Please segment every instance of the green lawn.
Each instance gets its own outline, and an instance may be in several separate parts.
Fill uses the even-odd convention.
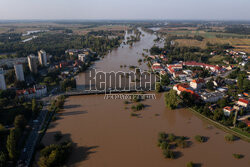
[[[242,131],[241,129],[234,127],[236,128],[232,128],[232,130],[239,133],[248,137],[250,137],[250,133],[246,132],[247,131]]]

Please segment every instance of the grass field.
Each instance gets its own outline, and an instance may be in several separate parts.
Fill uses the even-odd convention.
[[[163,32],[172,35],[182,36],[186,35],[190,36],[199,35],[204,37],[204,41],[198,41],[194,39],[180,39],[174,40],[181,46],[194,46],[202,48],[206,48],[206,44],[209,42],[213,44],[227,44],[227,43],[235,47],[235,50],[242,51],[244,51],[250,53],[250,35],[243,35],[231,33],[226,33],[222,32],[224,29],[224,27],[212,27],[212,29],[220,32],[208,32],[204,30],[198,30],[197,27],[178,27],[176,28],[161,28],[158,32]],[[220,36],[222,37],[218,37],[218,35]]]
[[[209,57],[209,62],[212,63],[222,62],[222,61],[224,58],[224,56],[223,56],[218,55],[214,56],[210,58]]]
[[[206,48],[206,45],[208,42],[214,44],[218,43],[219,44],[225,44],[227,43],[235,47],[235,50],[239,50],[244,51],[250,53],[250,39],[246,39],[232,38],[206,38],[202,41],[198,41],[193,39],[180,39],[174,40],[181,46],[194,46],[202,48]]]

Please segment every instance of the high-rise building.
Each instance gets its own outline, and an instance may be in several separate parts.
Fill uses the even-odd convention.
[[[44,50],[40,50],[39,52],[38,50],[38,56],[39,64],[43,66],[47,66],[47,56],[45,51]]]
[[[31,72],[36,73],[37,73],[37,57],[33,54],[32,54],[28,56],[28,65]]]
[[[0,68],[0,89],[2,90],[6,90],[6,85],[5,81],[3,68]]]
[[[16,77],[17,80],[20,81],[24,81],[25,79],[24,78],[23,65],[20,63],[16,63],[14,66]]]

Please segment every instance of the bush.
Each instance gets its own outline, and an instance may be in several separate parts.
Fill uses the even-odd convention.
[[[239,122],[238,125],[239,128],[243,128],[247,127],[246,123],[242,122]]]
[[[167,138],[167,134],[164,132],[160,132],[159,135],[159,139],[165,140]]]
[[[160,145],[160,148],[164,150],[169,149],[169,143],[166,141],[162,141]]]
[[[38,162],[39,167],[52,166],[63,166],[70,154],[72,149],[72,143],[70,142],[65,142],[59,145],[50,145],[46,147],[40,151],[40,155],[41,155]]]
[[[135,117],[139,115],[137,114],[132,112],[130,115],[133,117]]]
[[[201,143],[205,142],[205,137],[198,135],[196,135],[195,138],[196,141]]]
[[[245,156],[241,154],[233,154],[234,158],[239,159],[243,158]]]
[[[194,163],[191,161],[189,162],[188,162],[186,166],[189,167],[194,167]]]
[[[229,134],[224,137],[226,141],[235,141],[236,140],[236,136]]]
[[[164,157],[167,158],[174,159],[175,158],[174,153],[174,152],[168,149],[165,149],[163,152]]]
[[[168,135],[168,140],[171,142],[175,141],[176,137],[175,135],[171,133],[171,134]]]
[[[177,139],[176,142],[177,146],[183,148],[189,147],[188,146],[188,145],[187,141],[181,139]]]

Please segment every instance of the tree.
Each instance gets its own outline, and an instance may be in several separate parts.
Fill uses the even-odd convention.
[[[196,99],[194,95],[189,92],[187,92],[183,91],[183,93],[182,91],[180,95],[182,99],[184,104],[188,106],[191,106],[195,103]]]
[[[36,99],[33,98],[32,101],[32,111],[34,116],[36,117],[38,115],[39,109],[38,104],[36,100]]]
[[[168,75],[166,73],[165,75],[161,75],[161,85],[164,86],[168,86],[170,84],[170,80]]]
[[[18,129],[18,128],[22,130],[24,130],[25,127],[27,122],[26,121],[25,117],[22,115],[18,115],[15,117],[14,124],[15,128]]]
[[[166,106],[170,109],[174,109],[179,105],[179,101],[177,96],[177,92],[174,90],[170,90],[169,92],[165,94],[165,102]]]
[[[160,83],[156,83],[156,92],[158,92],[158,93],[162,91],[162,87]]]
[[[194,167],[194,163],[192,161],[187,163],[187,167]]]
[[[221,98],[223,99],[221,99],[216,103],[222,108],[224,108],[228,103],[226,98]]]
[[[6,166],[6,163],[7,159],[5,154],[1,151],[0,152],[0,167],[2,167]]]
[[[17,143],[18,137],[15,129],[12,129],[10,132],[10,133],[7,138],[7,145],[6,145],[10,159],[15,160],[17,157]]]

